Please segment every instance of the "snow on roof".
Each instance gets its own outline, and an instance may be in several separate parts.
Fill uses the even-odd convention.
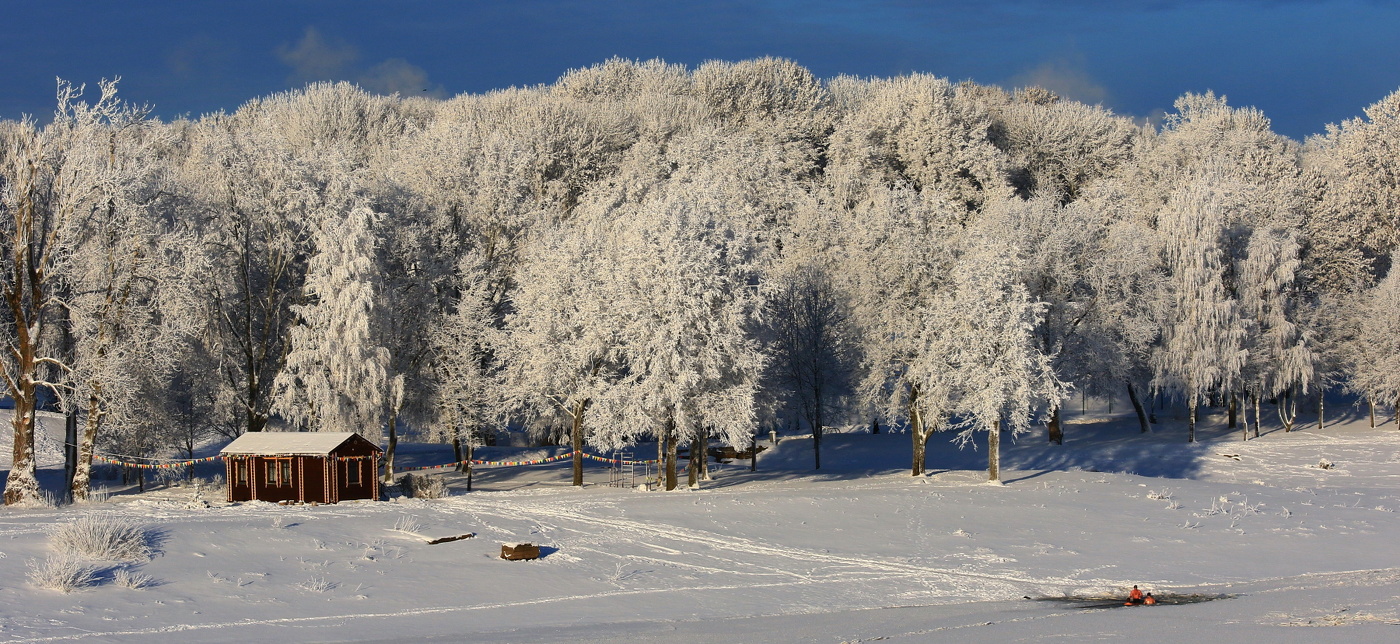
[[[242,435],[221,450],[220,454],[270,454],[303,455],[327,455],[357,434],[351,432],[250,432]]]

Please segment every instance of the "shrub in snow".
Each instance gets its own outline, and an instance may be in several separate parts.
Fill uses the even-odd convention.
[[[408,533],[416,533],[421,528],[421,524],[414,518],[403,514],[396,522],[393,529],[397,531]]]
[[[86,500],[87,503],[99,504],[108,502],[112,495],[112,489],[105,486],[90,488]]]
[[[197,485],[206,493],[216,498],[224,495],[225,487],[225,477],[221,474],[216,474],[210,477],[197,479]]]
[[[301,589],[313,592],[327,592],[338,586],[335,582],[331,582],[323,577],[315,577],[297,585]]]
[[[154,585],[155,581],[152,577],[143,573],[136,572],[124,567],[116,570],[113,576],[113,583],[121,587],[132,589],[143,589]]]
[[[129,519],[110,514],[88,514],[70,523],[59,525],[50,534],[51,545],[60,553],[71,556],[110,560],[149,560],[151,553],[145,526]]]
[[[93,585],[97,577],[96,568],[70,556],[64,555],[49,555],[43,561],[31,560],[28,564],[28,580],[37,587],[69,593],[77,589]]]
[[[402,494],[407,497],[429,499],[443,498],[449,496],[449,491],[445,482],[441,477],[433,477],[421,475],[415,475],[410,473],[404,475],[399,482],[399,487]]]

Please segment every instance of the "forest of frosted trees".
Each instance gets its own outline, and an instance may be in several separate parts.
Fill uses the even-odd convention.
[[[61,82],[53,122],[0,121],[0,272],[4,383],[14,408],[14,456],[3,496],[7,505],[36,498],[35,413],[51,394],[67,420],[72,497],[88,495],[93,453],[185,457],[210,440],[263,430],[356,431],[388,443],[385,477],[393,477],[393,444],[400,438],[453,444],[460,460],[504,430],[529,433],[531,440],[604,450],[655,440],[669,487],[678,486],[677,449],[714,441],[746,448],[760,427],[813,430],[813,467],[820,468],[822,427],[873,422],[908,432],[914,443],[913,474],[922,473],[925,445],[936,431],[965,440],[987,431],[994,480],[998,437],[1041,427],[1052,444],[1064,439],[1058,406],[1071,395],[1127,396],[1146,430],[1150,404],[1184,404],[1193,440],[1198,408],[1226,409],[1246,440],[1266,417],[1291,429],[1302,405],[1324,414],[1322,392],[1344,392],[1372,410],[1393,408],[1400,393],[1400,272],[1389,271],[1400,240],[1400,91],[1302,144],[1272,132],[1264,114],[1210,93],[1184,95],[1158,127],[1032,88],[1010,90],[924,75],[819,80],[793,61],[768,59],[685,66],[616,59],[565,74],[555,84],[439,100],[372,95],[350,84],[323,84],[252,100],[234,112],[165,122],[118,98],[114,81],[84,89]]]

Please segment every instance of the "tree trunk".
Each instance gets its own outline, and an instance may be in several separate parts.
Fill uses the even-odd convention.
[[[1370,425],[1371,429],[1375,427],[1375,404],[1373,398],[1368,397],[1367,399],[1369,420]]]
[[[571,436],[572,460],[572,486],[583,487],[583,444],[584,440],[583,429],[583,416],[586,409],[587,401],[583,401],[575,404],[572,416]]]
[[[460,436],[460,428],[454,424],[453,429],[452,444],[454,456],[454,462],[458,463],[457,471],[463,473],[467,472],[467,465],[464,461],[461,437]]]
[[[1188,443],[1195,443],[1195,428],[1197,416],[1197,401],[1195,395],[1193,394],[1188,396]]]
[[[183,429],[185,440],[184,446],[186,458],[191,461],[186,469],[186,480],[193,482],[196,474],[194,461],[195,457],[194,452],[195,448],[193,434],[193,430],[186,426]]]
[[[473,486],[473,479],[474,469],[472,466],[471,459],[474,458],[474,448],[469,440],[466,449],[466,459],[458,459],[463,461],[462,465],[466,468],[467,480],[466,491],[471,493]]]
[[[1317,397],[1317,426],[1318,430],[1322,430],[1325,426],[1324,417],[1324,390],[1319,386]]]
[[[674,412],[670,413],[665,424],[665,447],[666,451],[665,464],[665,488],[668,492],[677,488],[678,484],[678,448],[675,427]]]
[[[1277,410],[1285,432],[1291,432],[1294,421],[1296,418],[1296,404],[1291,395],[1291,389],[1286,389],[1283,394],[1277,405]]]
[[[919,392],[917,387],[911,385],[908,406],[908,413],[913,444],[912,476],[920,476],[924,474],[927,437],[925,433],[923,420],[917,404]]]
[[[912,464],[911,468],[912,476],[920,476],[924,474],[925,468],[926,437],[916,423],[911,423],[912,451]]]
[[[65,412],[65,444],[64,448],[65,460],[65,489],[70,491],[70,499],[73,499],[72,492],[82,456],[79,452],[79,440],[77,409],[73,408]],[[88,460],[90,470],[90,456]]]
[[[1260,411],[1260,397],[1256,394],[1251,394],[1251,399],[1254,409],[1255,424],[1254,427],[1254,438],[1259,438],[1261,430],[1262,418]]]
[[[1242,421],[1243,419],[1242,436],[1242,441],[1247,441],[1249,438],[1249,411],[1246,405],[1241,411]],[[1232,393],[1231,400],[1231,409],[1234,410],[1237,405],[1237,398]],[[1256,417],[1255,421],[1258,422],[1258,418]]]
[[[1135,410],[1140,426],[1140,433],[1147,433],[1149,430],[1148,418],[1144,412],[1144,409],[1137,395],[1135,388],[1131,382],[1126,382],[1127,389],[1130,400]]]
[[[757,451],[757,435],[758,429],[756,425],[751,432],[749,448],[750,454],[750,472],[756,472]]]
[[[871,430],[871,435],[878,435],[880,432],[880,425],[877,417],[876,419],[872,419]]]
[[[1228,423],[1227,428],[1232,429],[1236,428],[1238,424],[1237,419],[1237,395],[1232,391],[1229,395],[1228,406]]]
[[[78,444],[78,457],[75,464],[76,468],[70,490],[70,494],[74,501],[83,501],[89,498],[91,486],[91,470],[96,437],[104,414],[99,410],[100,402],[96,396],[91,396],[88,404],[87,419],[84,430]]]
[[[1063,445],[1063,430],[1061,414],[1061,409],[1057,406],[1052,412],[1051,417],[1047,425],[1049,443],[1057,445]]]
[[[35,462],[34,445],[37,401],[36,383],[38,374],[37,344],[43,327],[42,307],[38,305],[40,287],[32,282],[28,283],[33,292],[26,292],[25,271],[29,264],[21,250],[22,240],[16,234],[14,254],[21,255],[15,261],[16,283],[5,288],[5,296],[11,312],[14,325],[10,332],[15,336],[10,342],[9,350],[14,360],[16,377],[12,380],[7,370],[5,377],[8,392],[14,403],[12,420],[13,434],[11,466],[4,490],[4,505],[10,505],[38,499],[40,495]],[[31,296],[36,306],[32,309],[26,305],[26,296]]]
[[[697,451],[702,461],[707,457],[703,453],[703,447],[697,445],[697,441],[693,439],[689,446],[687,462],[688,487],[693,489],[698,487],[698,474],[699,468],[696,463]]]
[[[823,435],[820,414],[818,413],[812,428],[814,460],[814,469],[819,470],[821,466],[821,444]]]
[[[665,489],[665,482],[667,447],[667,438],[665,430],[657,433],[656,485],[656,489]]]
[[[34,436],[35,408],[34,387],[31,379],[21,375],[21,389],[27,391],[16,396],[14,391],[10,392],[15,404],[14,405],[12,425],[13,429],[12,466],[6,480],[4,492],[4,505],[12,505],[40,498],[33,447]]]
[[[708,449],[709,435],[708,427],[703,426],[698,430],[699,436],[698,440],[700,452],[699,457],[699,471],[697,475],[698,480],[703,481],[709,481],[713,480],[710,474]]]
[[[1001,421],[999,418],[988,431],[988,467],[989,481],[994,482],[1000,482],[999,463],[999,449],[1001,426]]]
[[[384,469],[383,482],[387,485],[392,485],[394,478],[394,462],[396,451],[397,440],[396,425],[396,413],[391,413],[388,422],[388,437],[386,449],[384,455]]]

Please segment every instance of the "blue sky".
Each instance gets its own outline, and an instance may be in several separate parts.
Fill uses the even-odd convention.
[[[696,65],[710,59],[734,60],[769,55],[791,58],[823,78],[841,74],[881,76],[918,72],[1008,86],[1042,84],[1067,96],[1144,118],[1162,112],[1183,92],[1211,90],[1225,94],[1233,105],[1254,105],[1272,117],[1276,131],[1297,138],[1323,131],[1325,124],[1360,115],[1363,108],[1400,88],[1400,0],[1162,0],[1152,1],[1064,0],[914,1],[910,0],[613,1],[609,2],[404,0],[397,2],[306,0],[215,2],[152,0],[128,3],[0,0],[0,119],[34,114],[44,121],[52,111],[55,77],[95,86],[100,78],[122,76],[121,93],[128,100],[151,104],[161,117],[235,109],[246,100],[319,80],[351,80],[373,90],[444,96],[553,81],[565,71],[618,56]]]

